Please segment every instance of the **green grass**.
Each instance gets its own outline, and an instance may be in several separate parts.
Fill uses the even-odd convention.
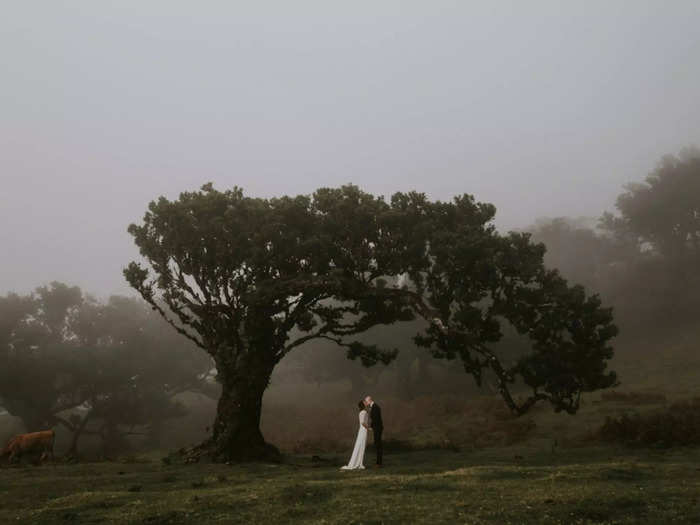
[[[327,457],[328,461],[313,462],[309,456],[292,456],[284,464],[214,465],[164,465],[155,454],[143,462],[62,464],[5,468],[0,470],[0,522],[5,523],[211,523],[485,523],[511,524],[666,523],[700,523],[700,450],[647,451],[592,447],[552,450],[534,445],[459,452],[440,450],[387,454],[385,469],[343,473],[337,469],[345,457]]]

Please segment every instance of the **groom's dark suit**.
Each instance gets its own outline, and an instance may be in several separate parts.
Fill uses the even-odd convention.
[[[383,449],[382,439],[383,427],[383,423],[381,414],[381,410],[377,403],[373,403],[370,410],[371,427],[373,431],[375,448],[376,448],[376,465],[382,465]]]

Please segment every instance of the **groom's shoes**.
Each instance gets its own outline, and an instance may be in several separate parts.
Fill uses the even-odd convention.
[[[374,465],[374,468],[383,468],[383,465],[381,464],[378,464]]]

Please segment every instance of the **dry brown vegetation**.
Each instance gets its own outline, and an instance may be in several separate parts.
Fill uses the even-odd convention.
[[[615,390],[604,392],[601,395],[601,401],[606,402],[621,403],[635,405],[653,404],[664,403],[668,400],[664,393],[652,391],[639,391],[623,392]]]
[[[664,409],[642,414],[623,414],[619,416],[606,418],[605,422],[600,429],[598,434],[601,440],[629,445],[663,447],[700,445],[700,396],[692,399],[674,403]]]
[[[381,400],[385,423],[385,438],[389,447],[408,449],[435,448],[476,448],[514,444],[527,438],[535,427],[534,421],[529,417],[517,418],[511,415],[500,398],[485,397],[471,400],[445,396],[441,397],[422,397],[409,401],[390,398]],[[285,451],[296,453],[343,451],[352,447],[357,428],[357,412],[352,407],[296,405],[276,405],[267,409],[263,421],[263,431],[267,439]]]

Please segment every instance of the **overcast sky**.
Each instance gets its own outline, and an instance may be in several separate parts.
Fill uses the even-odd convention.
[[[148,202],[159,195],[173,196],[212,180],[220,190],[237,184],[255,197],[312,192],[315,188],[352,182],[375,194],[415,189],[444,200],[465,192],[498,206],[497,225],[504,229],[525,226],[539,217],[597,215],[611,207],[624,182],[642,179],[662,155],[700,141],[700,1],[446,1],[206,1],[6,0],[0,24],[0,292],[26,292],[53,279],[75,284],[99,295],[128,292],[120,270],[137,254],[126,227],[141,218]]]

